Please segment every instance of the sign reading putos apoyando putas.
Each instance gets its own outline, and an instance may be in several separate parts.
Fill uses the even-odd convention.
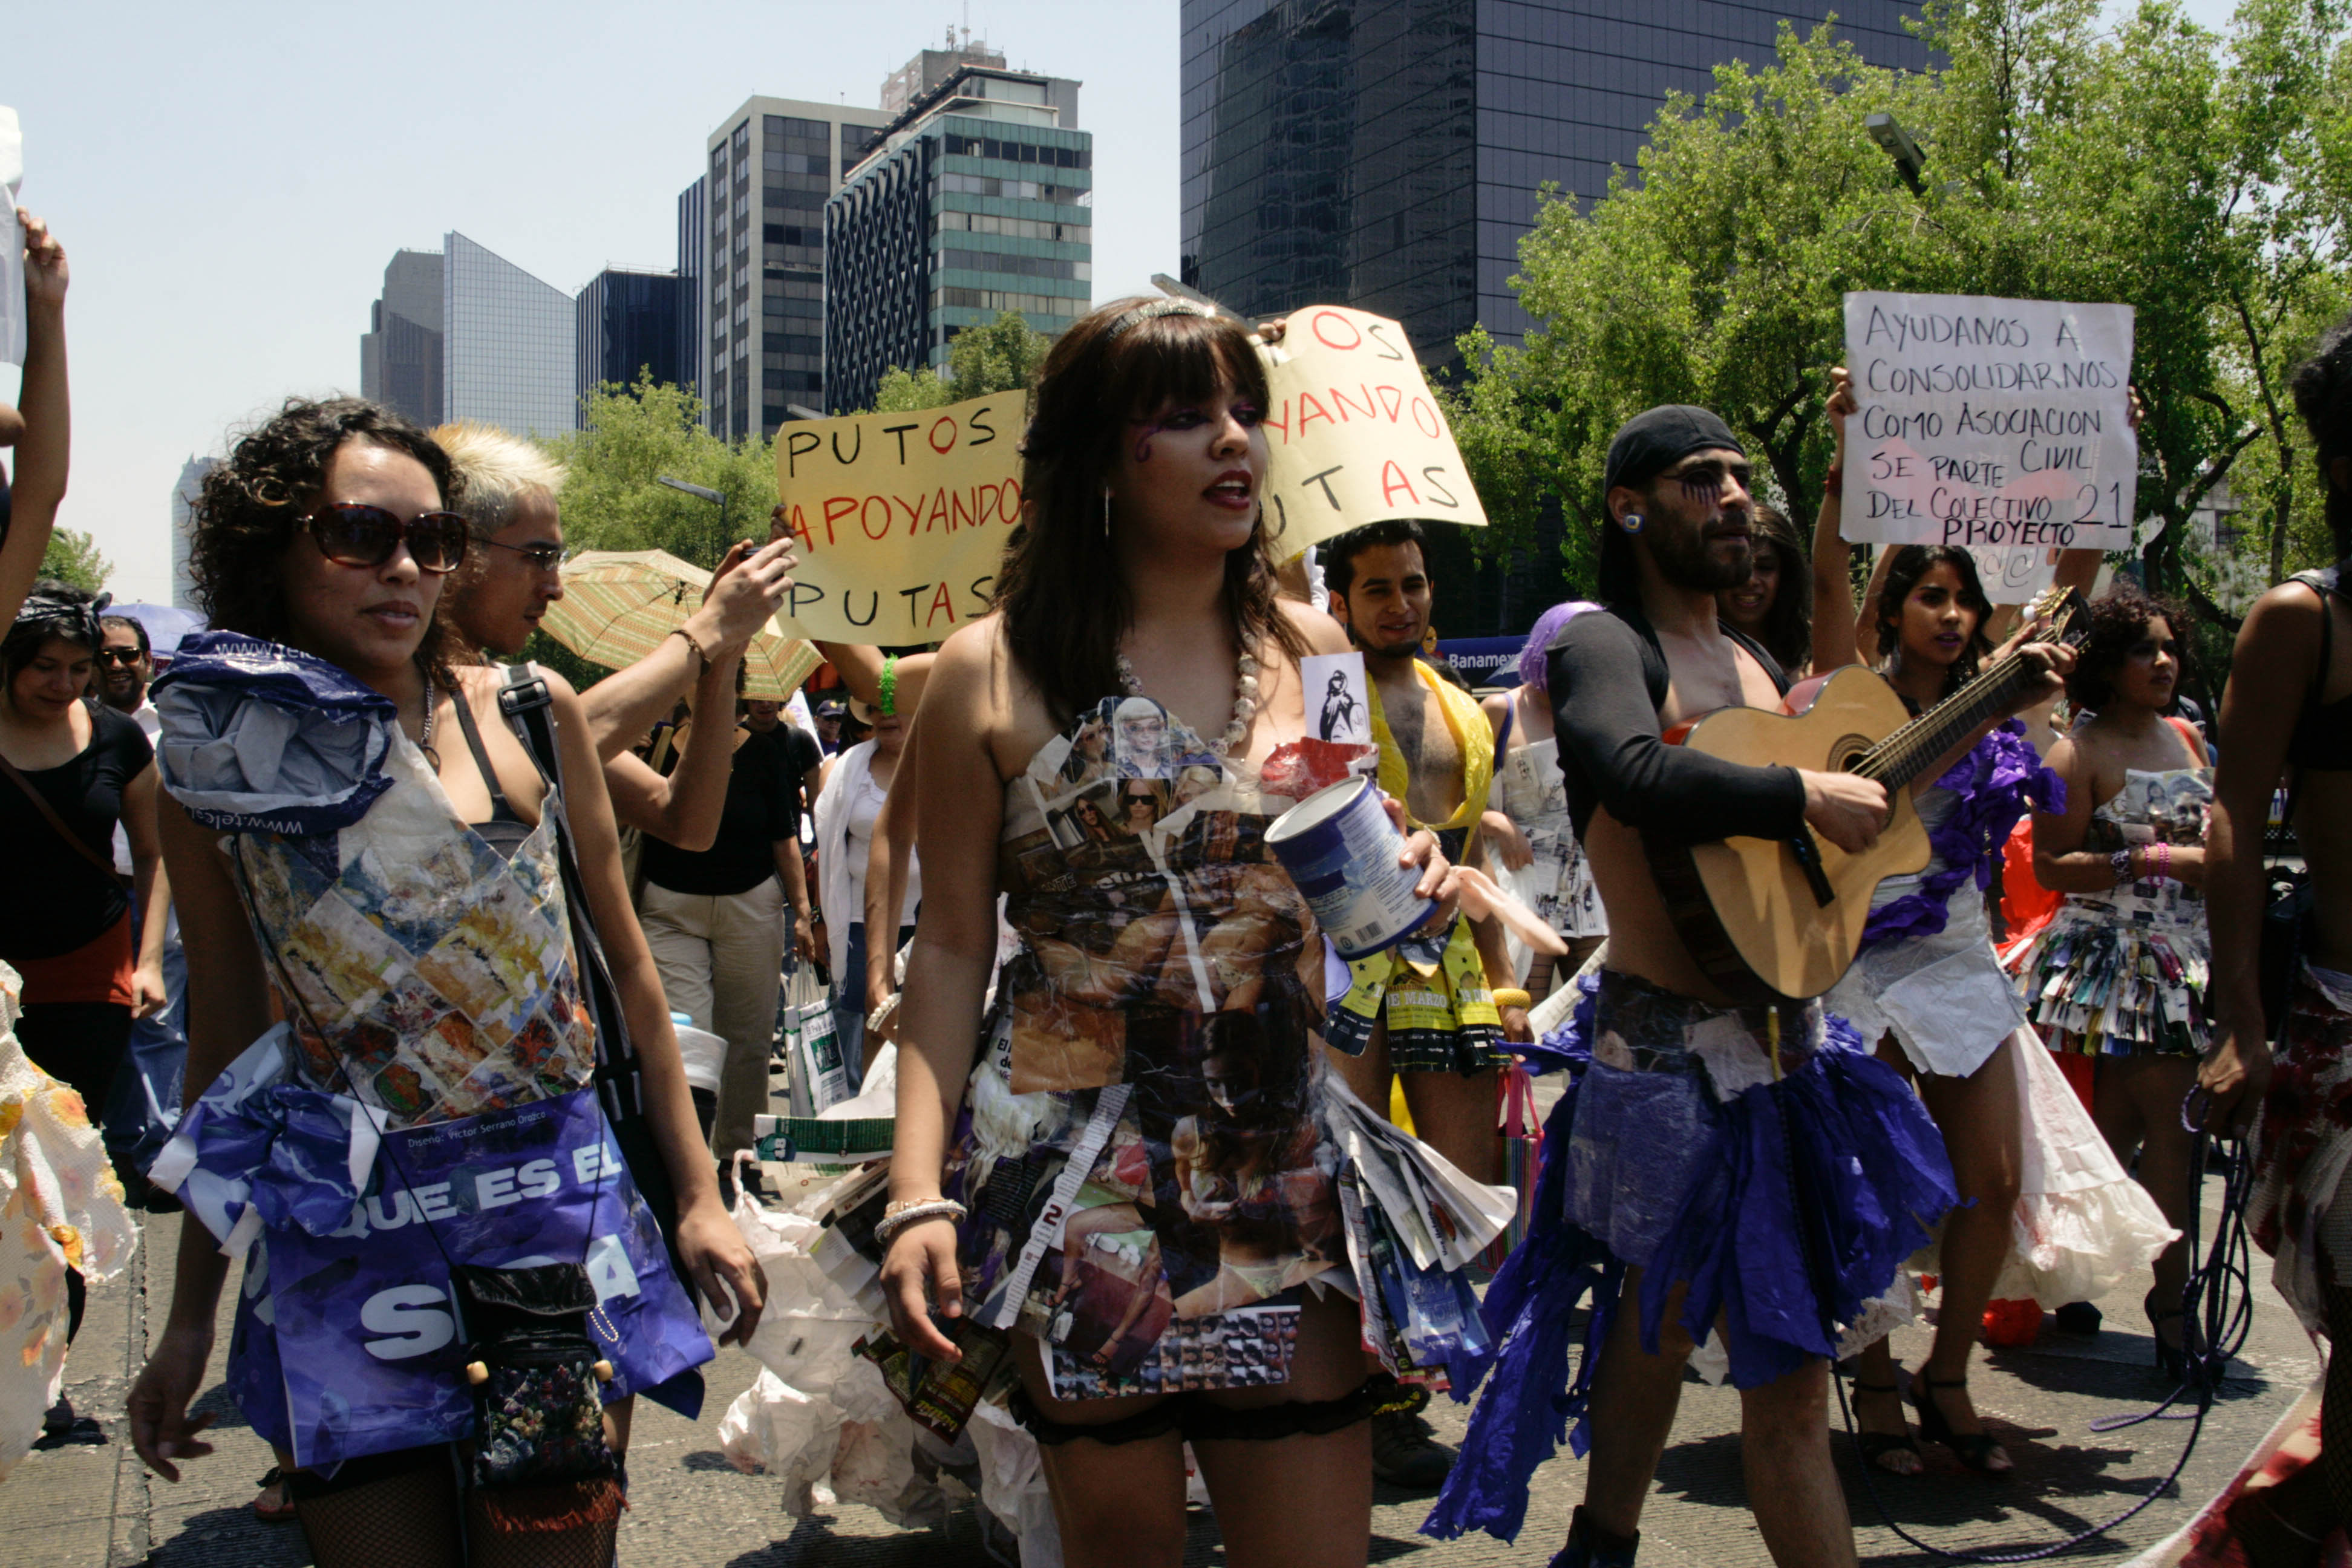
[[[792,534],[800,561],[782,618],[796,635],[824,640],[882,645],[937,642],[988,610],[1007,536],[1022,513],[1020,441],[1027,421],[1026,393],[1013,392],[919,412],[863,415],[786,424],[775,437],[781,527]]]
[[[1453,436],[1402,329],[1393,321],[1343,307],[1310,305],[1289,315],[1280,342],[1265,345],[1271,405],[1263,417],[1271,460],[1265,489],[1266,521],[1277,555],[1286,557],[1363,523],[1399,518],[1440,520],[1483,527],[1488,522]]]

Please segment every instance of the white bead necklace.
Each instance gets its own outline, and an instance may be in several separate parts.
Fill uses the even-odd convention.
[[[1237,759],[1244,750],[1257,706],[1258,664],[1244,642],[1236,661],[1235,696],[1231,720],[1213,750],[1219,755],[1229,760]],[[1116,668],[1124,695],[1130,697],[1147,696],[1124,650],[1116,655]]]

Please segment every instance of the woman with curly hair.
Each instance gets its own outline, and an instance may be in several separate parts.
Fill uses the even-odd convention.
[[[600,768],[576,696],[555,696],[562,769],[544,779],[499,713],[496,675],[467,659],[436,610],[468,542],[461,488],[441,449],[405,419],[357,399],[292,403],[241,439],[204,481],[191,545],[198,595],[214,629],[188,640],[155,692],[163,718],[163,831],[190,960],[190,1110],[153,1173],[186,1201],[171,1311],[130,1402],[136,1449],[164,1478],[209,1448],[187,1406],[202,1385],[228,1251],[245,1258],[229,1379],[256,1430],[298,1460],[289,1487],[320,1564],[606,1564],[614,1550],[631,1394],[697,1407],[697,1364],[711,1354],[590,1085],[596,1053],[566,900],[585,895],[604,935],[628,1026],[644,1053],[648,1110],[681,1203],[676,1245],[695,1284],[747,1334],[761,1306],[758,1269],[718,1200],[658,987],[628,906]],[[507,1306],[562,1336],[551,1356],[529,1363],[494,1331]]]
[[[2095,715],[2053,746],[2048,763],[2067,781],[2063,810],[2036,814],[2033,829],[2035,878],[2067,899],[2021,963],[2021,986],[2050,1048],[2095,1058],[2094,1117],[2118,1161],[2139,1150],[2138,1179],[2177,1227],[2195,1199],[2191,1138],[2179,1114],[2210,1034],[2204,999],[2209,968],[2202,897],[2206,820],[2212,800],[2212,773],[2201,737],[2187,722],[2162,717],[2179,688],[2189,625],[2182,607],[2123,586],[2091,606],[2092,636],[2067,683],[2070,701]],[[2156,1286],[2146,1300],[2159,1365],[2178,1371],[2182,1363],[2180,1294],[2189,1260],[2177,1241],[2155,1260]]]

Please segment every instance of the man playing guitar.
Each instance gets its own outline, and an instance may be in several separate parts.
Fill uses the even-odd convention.
[[[1551,645],[1549,685],[1571,812],[1606,909],[1611,937],[1586,1035],[1592,1052],[1567,1131],[1566,1215],[1626,1268],[1616,1300],[1595,1302],[1608,1327],[1590,1392],[1591,1445],[1586,1492],[1560,1564],[1630,1564],[1641,1510],[1671,1429],[1694,1329],[1722,1334],[1743,1399],[1743,1468],[1759,1527],[1776,1563],[1832,1567],[1855,1562],[1850,1522],[1827,1443],[1827,1359],[1838,1324],[1892,1282],[1895,1263],[1953,1198],[1940,1141],[1909,1090],[1885,1066],[1827,1040],[1818,1003],[1736,1005],[1709,982],[1677,932],[1645,853],[1643,838],[1792,840],[1807,831],[1850,852],[1873,843],[1889,816],[1884,785],[1849,773],[1736,764],[1664,740],[1673,728],[1727,705],[1779,709],[1785,679],[1769,653],[1717,619],[1716,592],[1747,578],[1751,556],[1750,463],[1727,426],[1708,410],[1669,405],[1635,416],[1616,434],[1608,456],[1598,598],[1608,613],[1577,616]],[[1878,1230],[1853,1215],[1872,1205],[1806,1203],[1814,1173],[1877,1198]],[[1784,1149],[1788,1164],[1732,1160],[1733,1146]],[[1789,1288],[1769,1300],[1755,1289],[1759,1258]],[[1789,1106],[1832,1101],[1845,1115],[1808,1120]],[[1841,1148],[1830,1129],[1866,1126],[1874,1133]],[[1644,1271],[1671,1274],[1644,1292]]]

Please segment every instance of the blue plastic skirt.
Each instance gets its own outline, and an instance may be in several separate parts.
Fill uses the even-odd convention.
[[[1734,1385],[1758,1387],[1833,1353],[1839,1330],[1890,1289],[1898,1269],[1958,1199],[1941,1136],[1902,1077],[1869,1055],[1845,1020],[1827,1016],[1820,1047],[1782,1079],[1755,1083],[1718,1102],[1704,1073],[1614,1068],[1591,1060],[1594,979],[1570,1023],[1544,1040],[1544,1056],[1564,1063],[1576,1079],[1548,1119],[1532,1228],[1492,1281],[1482,1310],[1496,1351],[1454,1387],[1466,1400],[1489,1367],[1496,1373],[1472,1415],[1467,1439],[1423,1532],[1449,1539],[1475,1528],[1513,1541],[1524,1522],[1529,1475],[1566,1440],[1580,1458],[1590,1449],[1590,1387],[1630,1266],[1642,1266],[1640,1341],[1655,1354],[1670,1291],[1686,1286],[1678,1322],[1696,1342],[1723,1321]],[[1640,1110],[1642,1135],[1613,1141],[1607,1127],[1579,1127],[1579,1115],[1614,1121]],[[1592,1310],[1573,1377],[1569,1367],[1573,1316],[1590,1295]],[[1657,1135],[1678,1121],[1685,1137]]]

